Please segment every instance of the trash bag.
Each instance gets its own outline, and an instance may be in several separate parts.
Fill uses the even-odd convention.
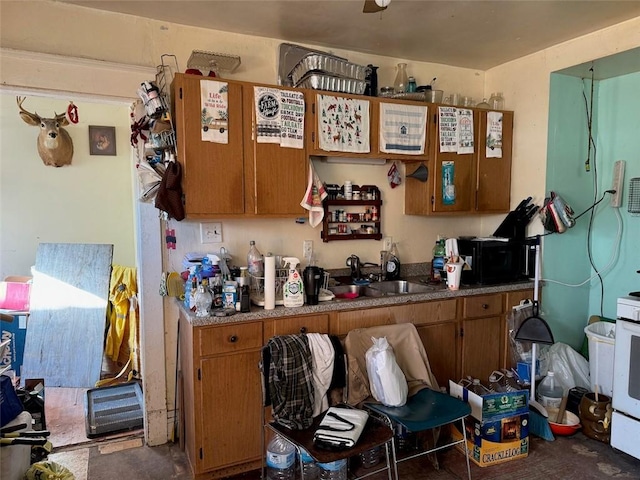
[[[546,353],[547,361],[546,363],[547,371],[553,371],[555,381],[563,387],[565,394],[572,388],[577,387],[582,387],[591,390],[590,381],[590,370],[589,363],[583,356],[568,345],[563,343],[555,343],[549,347]]]
[[[32,464],[31,466],[24,475],[25,480],[75,480],[74,474],[64,466],[52,461],[43,461]]]
[[[385,337],[379,338],[372,337],[373,346],[368,349],[365,356],[368,376],[372,394],[375,399],[385,405],[395,407],[405,405],[408,393],[408,385],[404,374],[398,365],[392,348]]]

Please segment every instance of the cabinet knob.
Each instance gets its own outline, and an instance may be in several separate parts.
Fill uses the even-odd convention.
[[[235,335],[233,335],[229,337],[229,341],[232,343],[236,343],[238,341],[238,337]]]
[[[482,309],[486,309],[485,310],[489,308],[489,305],[485,303],[484,303],[481,305]]]
[[[307,333],[307,327],[304,326],[300,328],[300,333],[303,334]]]

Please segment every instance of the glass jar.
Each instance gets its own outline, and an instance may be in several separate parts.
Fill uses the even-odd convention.
[[[504,99],[501,92],[495,92],[497,93],[492,93],[488,103],[489,103],[491,109],[501,110],[504,109]]]
[[[394,83],[394,89],[395,93],[405,93],[407,90],[408,80],[407,69],[406,71],[407,63],[397,63],[397,71]]]
[[[405,90],[409,93],[413,93],[416,92],[417,88],[417,86],[415,78],[413,76],[409,76],[408,79],[407,90]]]

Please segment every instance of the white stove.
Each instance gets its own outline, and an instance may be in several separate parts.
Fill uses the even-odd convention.
[[[611,429],[611,446],[640,459],[640,413],[640,298],[630,296],[618,298],[617,309],[616,336],[614,350],[614,371],[612,405],[613,409]]]

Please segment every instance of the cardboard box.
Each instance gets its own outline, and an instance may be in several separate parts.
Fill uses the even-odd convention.
[[[13,321],[0,320],[1,334],[1,338],[2,342],[9,341],[3,350],[2,358],[0,358],[0,365],[14,371],[17,376],[20,376],[23,359],[26,335],[28,314],[24,313],[12,314]]]
[[[464,424],[467,434],[467,447],[471,460],[479,466],[484,467],[527,456],[529,447],[528,431],[529,413],[528,398],[529,394],[527,390],[505,393],[501,393],[479,396],[450,380],[450,394],[468,402],[472,409],[471,416],[466,419]],[[463,438],[463,433],[453,426],[450,433],[455,441]],[[458,448],[465,448],[459,443]]]

